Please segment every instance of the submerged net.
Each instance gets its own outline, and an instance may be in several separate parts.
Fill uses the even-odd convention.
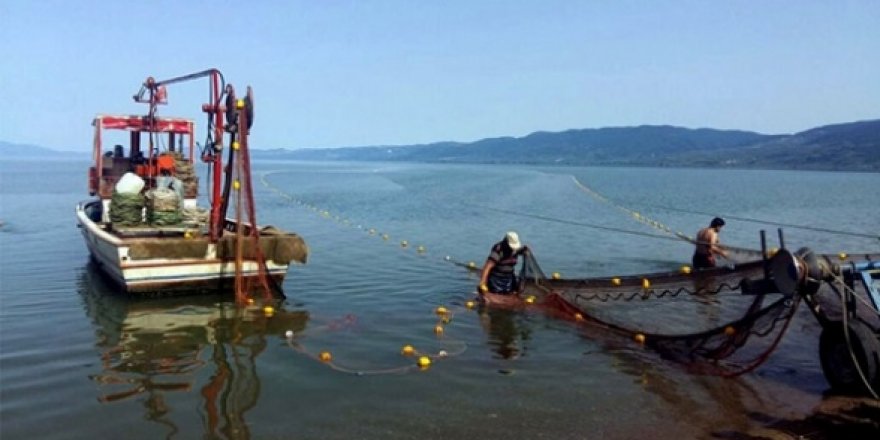
[[[697,333],[681,335],[646,335],[646,344],[669,359],[689,365],[696,371],[727,376],[739,375],[752,370],[761,364],[770,354],[783,335],[797,307],[800,296],[779,298],[766,307],[762,307],[763,296],[757,296],[752,306],[742,318],[720,327]],[[745,346],[751,340],[755,340],[754,345]]]
[[[588,322],[654,350],[663,357],[681,364],[690,370],[698,373],[733,376],[750,371],[765,361],[781,338],[797,308],[799,297],[777,294],[750,294],[742,289],[749,281],[764,278],[763,261],[755,261],[731,268],[715,268],[687,274],[672,272],[616,278],[564,279],[548,278],[541,269],[533,255],[528,255],[520,273],[527,293],[541,298],[540,303],[552,311],[575,320]]]

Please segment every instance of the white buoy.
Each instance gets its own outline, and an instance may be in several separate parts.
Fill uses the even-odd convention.
[[[294,336],[294,332],[291,330],[287,330],[285,333],[286,338],[288,339],[292,339]]]

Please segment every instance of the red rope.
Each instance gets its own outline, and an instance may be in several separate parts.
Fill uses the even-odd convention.
[[[250,167],[248,137],[248,124],[246,107],[238,110],[238,123],[240,135],[239,149],[238,151],[240,171],[239,182],[240,180],[239,201],[241,197],[241,192],[244,192],[247,216],[250,226],[249,237],[251,241],[253,252],[258,268],[257,280],[262,288],[264,297],[268,302],[272,297],[271,291],[268,281],[268,270],[259,240],[259,233],[256,216]],[[237,219],[239,226],[242,231],[240,215]],[[246,291],[241,294],[246,296]]]

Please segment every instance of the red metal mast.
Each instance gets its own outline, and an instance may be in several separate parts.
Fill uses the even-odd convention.
[[[147,78],[140,90],[133,98],[137,102],[148,103],[150,107],[148,123],[153,124],[157,104],[165,103],[166,95],[164,86],[172,84],[210,76],[210,85],[209,102],[202,105],[202,111],[208,114],[209,122],[213,129],[210,145],[205,146],[212,149],[210,156],[202,159],[208,162],[212,162],[212,182],[211,209],[209,227],[209,234],[211,242],[217,242],[222,232],[225,213],[220,211],[224,209],[222,186],[223,162],[222,158],[223,142],[223,134],[225,129],[224,118],[225,108],[221,103],[221,89],[234,96],[232,85],[225,85],[221,72],[217,69],[210,69],[199,72],[156,82],[152,77]],[[148,91],[150,96],[144,97]]]

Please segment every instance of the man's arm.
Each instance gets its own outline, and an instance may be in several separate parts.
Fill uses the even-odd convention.
[[[717,232],[712,232],[710,238],[710,244],[709,248],[710,252],[721,256],[727,259],[728,255],[727,253],[720,244]]]
[[[488,277],[491,271],[494,267],[496,262],[488,258],[482,270],[481,275],[479,287],[480,293],[484,293],[488,291],[487,283]]]

